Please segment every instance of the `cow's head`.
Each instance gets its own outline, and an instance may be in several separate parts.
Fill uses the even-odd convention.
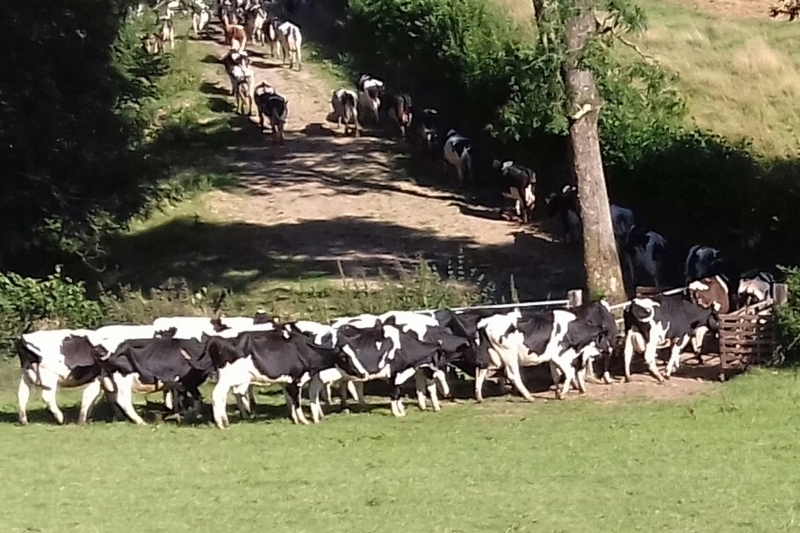
[[[628,309],[629,313],[639,322],[644,323],[649,323],[653,322],[655,314],[655,309],[661,305],[650,298],[636,298],[632,300]]]

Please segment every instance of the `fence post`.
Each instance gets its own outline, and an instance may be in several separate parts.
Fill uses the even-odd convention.
[[[788,302],[788,286],[785,284],[775,284],[773,287],[773,296],[774,306],[776,307],[784,305]]]

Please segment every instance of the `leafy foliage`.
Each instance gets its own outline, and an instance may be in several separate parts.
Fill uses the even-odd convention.
[[[787,304],[777,309],[776,317],[777,321],[779,342],[784,360],[789,363],[796,364],[800,361],[800,268],[795,267],[784,269],[786,276],[785,282],[788,289],[788,300]]]

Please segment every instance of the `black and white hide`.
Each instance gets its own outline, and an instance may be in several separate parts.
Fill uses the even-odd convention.
[[[380,116],[379,112],[381,104],[381,101],[385,86],[383,81],[365,74],[359,77],[357,85],[358,97],[358,103],[362,116],[368,117],[375,125],[379,125],[380,121]]]
[[[84,387],[78,421],[81,425],[86,422],[93,404],[101,392],[99,358],[107,354],[101,347],[97,346],[89,339],[94,333],[89,330],[63,330],[40,331],[23,334],[18,342],[18,353],[21,369],[21,377],[18,390],[19,420],[22,425],[28,424],[27,405],[32,387],[41,388],[42,399],[58,424],[64,424],[64,416],[56,401],[58,389]]]
[[[380,100],[379,111],[379,116],[384,117],[390,129],[394,132],[399,131],[401,137],[406,138],[408,133],[408,129],[411,123],[413,117],[412,112],[412,99],[407,93],[399,92],[386,92]]]
[[[524,223],[527,223],[529,214],[534,208],[535,202],[535,196],[534,191],[536,183],[536,174],[530,169],[516,164],[512,161],[507,161],[501,162],[496,159],[493,163],[494,169],[500,173],[499,179],[502,189],[502,197],[513,202],[515,215]]]
[[[247,115],[252,115],[254,99],[253,92],[255,87],[253,71],[250,66],[250,59],[246,52],[239,52],[235,50],[231,50],[223,57],[222,62],[231,83],[231,94],[235,96],[235,105],[237,113],[244,114],[244,105],[247,104],[248,108]]]
[[[559,193],[552,193],[546,198],[545,203],[550,217],[556,217],[560,220],[565,237],[565,241],[568,243],[580,240],[581,228],[581,221],[578,213],[577,192],[577,187],[570,185],[565,185]]]
[[[760,272],[749,272],[741,276],[738,286],[736,297],[738,307],[743,307],[752,305],[766,301],[774,297],[774,286],[776,282],[775,278],[771,273],[762,271]]]
[[[246,418],[250,416],[250,407],[247,395],[250,385],[263,386],[278,384],[282,387],[292,421],[297,424],[308,424],[300,405],[301,388],[314,375],[336,365],[338,350],[328,350],[313,346],[304,334],[282,330],[242,333],[234,339],[215,337],[209,339],[206,345],[206,351],[218,373],[218,381],[212,393],[212,406],[215,425],[220,428],[227,428],[229,424],[226,408],[228,392],[233,392],[242,415]]]
[[[262,33],[265,43],[269,45],[271,58],[274,58],[282,55],[281,39],[278,28],[281,25],[278,19],[272,16],[268,16],[262,27]]]
[[[623,315],[626,329],[626,336],[624,348],[624,365],[626,381],[630,381],[630,365],[635,353],[642,354],[650,372],[660,383],[679,368],[681,352],[693,337],[700,337],[699,332],[718,331],[718,322],[716,314],[712,309],[704,309],[680,295],[649,298],[639,298],[632,300]],[[657,353],[659,349],[670,349],[670,355],[663,377],[656,367]],[[702,338],[698,344],[702,345]]]
[[[357,138],[358,137],[360,128],[358,117],[358,96],[356,92],[345,88],[341,88],[333,92],[331,100],[333,111],[331,118],[336,124],[336,128],[339,129],[343,122],[345,136],[351,130]]]
[[[506,375],[524,398],[533,402],[533,397],[523,383],[520,371],[521,367],[549,363],[553,380],[557,384],[560,378],[559,373],[565,377],[564,386],[556,392],[556,398],[564,398],[574,380],[581,393],[585,392],[585,370],[590,359],[599,355],[601,351],[610,350],[609,333],[602,327],[591,325],[579,319],[572,312],[560,310],[532,315],[523,319],[516,309],[513,313],[495,315],[482,320],[478,324],[479,343],[486,343],[491,363],[489,369],[503,369]],[[476,388],[480,389],[488,371],[481,369],[476,379]]]
[[[627,261],[629,270],[634,284],[658,287],[662,286],[662,272],[668,244],[667,240],[657,232],[647,231],[640,226],[634,225],[629,232],[623,247],[623,254]]]
[[[265,89],[264,91],[256,93],[254,97],[259,114],[259,121],[262,132],[266,129],[265,120],[269,121],[274,145],[279,143],[282,147],[285,143],[284,131],[288,115],[288,100],[272,90]]]
[[[716,275],[722,273],[724,266],[724,259],[719,249],[713,247],[702,245],[696,245],[691,247],[687,255],[684,268],[685,279],[687,284],[691,281]]]
[[[298,26],[288,21],[284,21],[277,26],[278,36],[281,50],[282,64],[286,63],[288,57],[290,69],[294,68],[296,64],[298,70],[302,70],[302,35]]]
[[[443,150],[443,159],[445,166],[445,174],[448,167],[452,167],[456,174],[459,186],[463,186],[473,180],[472,165],[472,147],[470,141],[465,137],[451,129],[446,135]]]
[[[426,154],[429,158],[433,159],[437,156],[439,149],[438,130],[439,132],[439,115],[437,109],[426,108],[413,112],[410,130],[412,143],[418,147],[422,153]]]
[[[205,356],[203,343],[195,339],[177,339],[170,336],[129,340],[122,342],[112,354],[99,360],[103,374],[102,385],[109,397],[125,414],[131,421],[139,425],[145,425],[144,421],[133,408],[133,393],[150,393],[158,391],[171,391],[174,397],[190,396],[194,401],[197,410],[201,399],[199,388],[206,380],[213,368],[210,359]]]

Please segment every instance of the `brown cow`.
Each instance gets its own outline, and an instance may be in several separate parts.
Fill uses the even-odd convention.
[[[243,26],[233,24],[235,25],[229,25],[224,27],[225,35],[225,44],[230,46],[231,49],[241,52],[245,50],[247,38],[245,30]]]

